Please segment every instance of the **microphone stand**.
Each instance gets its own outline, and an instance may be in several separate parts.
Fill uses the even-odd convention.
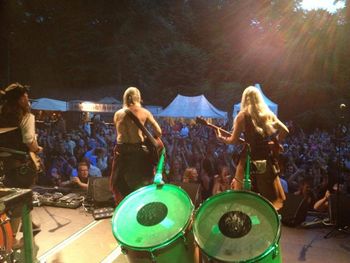
[[[44,206],[42,207],[55,223],[56,225],[56,227],[52,229],[48,230],[51,234],[52,233],[65,226],[71,223],[71,220],[68,220],[68,222],[64,223],[63,224],[58,221],[55,216],[56,215],[54,215]]]
[[[337,151],[337,175],[336,180],[337,180],[336,184],[337,186],[336,190],[335,205],[335,209],[336,213],[335,222],[333,229],[324,236],[325,239],[330,238],[333,234],[333,233],[337,231],[338,232],[350,233],[345,229],[346,227],[345,225],[341,224],[340,203],[340,183],[342,171],[343,171],[342,166],[342,161],[341,159],[343,147],[342,146],[342,142],[346,133],[345,120],[344,115],[344,111],[346,107],[345,104],[341,104],[340,107],[340,114],[338,122],[338,127],[337,127],[335,136]],[[331,214],[333,209],[329,209],[330,217],[332,216]],[[329,198],[328,203],[329,201],[329,206],[331,206],[331,201]],[[343,129],[345,126],[345,132]],[[330,186],[332,188],[334,184]],[[345,213],[345,210],[344,212],[341,213]]]
[[[153,182],[154,183],[159,187],[160,187],[165,184],[164,183],[162,174],[163,172],[165,160],[165,147],[164,147],[161,152],[160,158],[157,165],[156,170],[156,171]]]
[[[243,189],[249,191],[251,190],[251,186],[250,171],[250,156],[251,152],[250,145],[248,144],[246,145],[247,149],[246,164],[246,166],[245,173],[243,181]]]

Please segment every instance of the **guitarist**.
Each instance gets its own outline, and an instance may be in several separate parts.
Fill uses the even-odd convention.
[[[241,106],[241,110],[234,120],[233,131],[229,137],[222,136],[220,129],[216,129],[217,138],[227,144],[243,142],[240,136],[244,132],[245,143],[250,146],[251,166],[251,175],[253,190],[260,193],[272,203],[276,209],[282,208],[285,195],[279,179],[278,159],[276,156],[276,149],[280,145],[276,142],[283,140],[289,132],[287,128],[269,109],[267,105],[264,101],[260,92],[256,87],[250,86],[245,89],[242,95]],[[244,171],[246,162],[247,151],[245,150],[241,155],[236,171],[233,186],[234,190],[239,190],[243,188]],[[255,163],[257,167],[253,167]]]
[[[32,152],[39,153],[44,149],[38,145],[35,132],[35,119],[34,115],[30,113],[30,104],[28,94],[28,87],[17,83],[13,83],[3,90],[1,90],[1,95],[2,106],[0,110],[0,128],[6,128],[13,127],[13,130],[0,134],[0,147],[10,148],[19,152],[26,153]],[[35,181],[37,176],[37,170],[33,162],[24,154],[11,153],[8,157],[3,160],[5,177],[4,182],[5,187],[26,188],[30,188]],[[11,222],[13,233],[17,233],[18,228],[20,221],[21,211],[13,211]],[[38,226],[33,223],[33,229],[40,231]],[[20,243],[15,241],[15,247]]]
[[[160,137],[162,132],[160,127],[150,112],[141,106],[141,95],[139,90],[134,87],[130,87],[124,92],[123,99],[123,108],[117,111],[114,116],[114,122],[117,133],[117,144],[115,148],[111,179],[111,187],[117,203],[124,197],[133,191],[141,187],[152,183],[154,175],[154,164],[150,159],[149,153],[145,144],[145,138],[142,132],[126,111],[129,111],[136,116],[142,125],[150,124],[156,138]]]

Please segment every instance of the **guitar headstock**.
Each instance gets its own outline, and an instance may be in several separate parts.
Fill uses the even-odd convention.
[[[208,125],[208,123],[204,118],[200,117],[196,117],[196,122],[197,124]]]

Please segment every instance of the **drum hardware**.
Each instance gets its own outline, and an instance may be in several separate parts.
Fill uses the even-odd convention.
[[[10,218],[4,213],[0,215],[0,258],[5,254],[9,255],[10,254],[12,253],[13,239],[13,233],[12,228],[10,222]]]
[[[155,263],[156,263],[157,259],[156,261],[156,257],[153,252],[154,251],[150,251],[151,259],[152,262]]]
[[[246,163],[245,172],[243,182],[243,189],[246,190],[250,191],[251,189],[250,169],[251,167],[251,159],[250,155],[251,151],[250,144],[247,143],[246,146],[247,150]]]
[[[272,254],[272,257],[273,259],[279,256],[280,252],[279,248],[279,244],[275,244],[274,247]]]
[[[187,242],[187,238],[185,236],[186,233],[183,231],[182,232],[181,238],[183,239],[185,247],[187,248],[187,244],[188,246]]]
[[[23,233],[24,243],[24,256],[25,262],[34,262],[33,247],[33,235],[31,230],[32,228],[32,224],[30,215],[30,211],[32,208],[31,201],[32,203],[32,190],[28,189],[10,188],[0,188],[0,205],[2,202],[5,206],[5,210],[11,209],[20,205],[22,209],[22,223],[24,231]],[[12,248],[12,244],[13,238],[10,222],[6,223],[8,224],[1,225],[1,229],[6,229],[6,237],[8,242],[11,242],[8,246],[9,252]],[[3,218],[7,215],[3,214],[0,216],[5,220],[7,220]],[[0,239],[1,243],[4,239]]]
[[[127,249],[123,246],[121,246],[121,250],[122,254],[126,255],[127,253]]]
[[[3,225],[7,223],[8,222],[10,222],[10,218],[6,217],[5,219],[1,218],[0,219],[0,225]]]
[[[165,154],[166,152],[165,147],[163,147],[160,154],[159,162],[157,163],[155,175],[153,181],[157,186],[157,188],[161,188],[164,184],[163,178],[162,176],[164,168],[165,160]]]

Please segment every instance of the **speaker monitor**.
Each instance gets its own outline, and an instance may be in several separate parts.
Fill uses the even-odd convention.
[[[335,193],[330,195],[329,200],[329,210],[330,218],[331,222],[337,225],[342,227],[346,226],[350,226],[350,195],[342,193],[336,194],[338,193]],[[338,215],[339,212],[339,217]]]
[[[89,179],[87,195],[93,200],[95,207],[114,206],[114,200],[113,195],[110,189],[109,182],[109,177],[90,177]]]
[[[308,209],[308,205],[304,200],[303,196],[299,195],[290,194],[286,194],[286,199],[282,208],[278,211],[281,215],[281,220],[283,224],[289,226],[293,227],[298,225],[305,221],[307,214]]]

